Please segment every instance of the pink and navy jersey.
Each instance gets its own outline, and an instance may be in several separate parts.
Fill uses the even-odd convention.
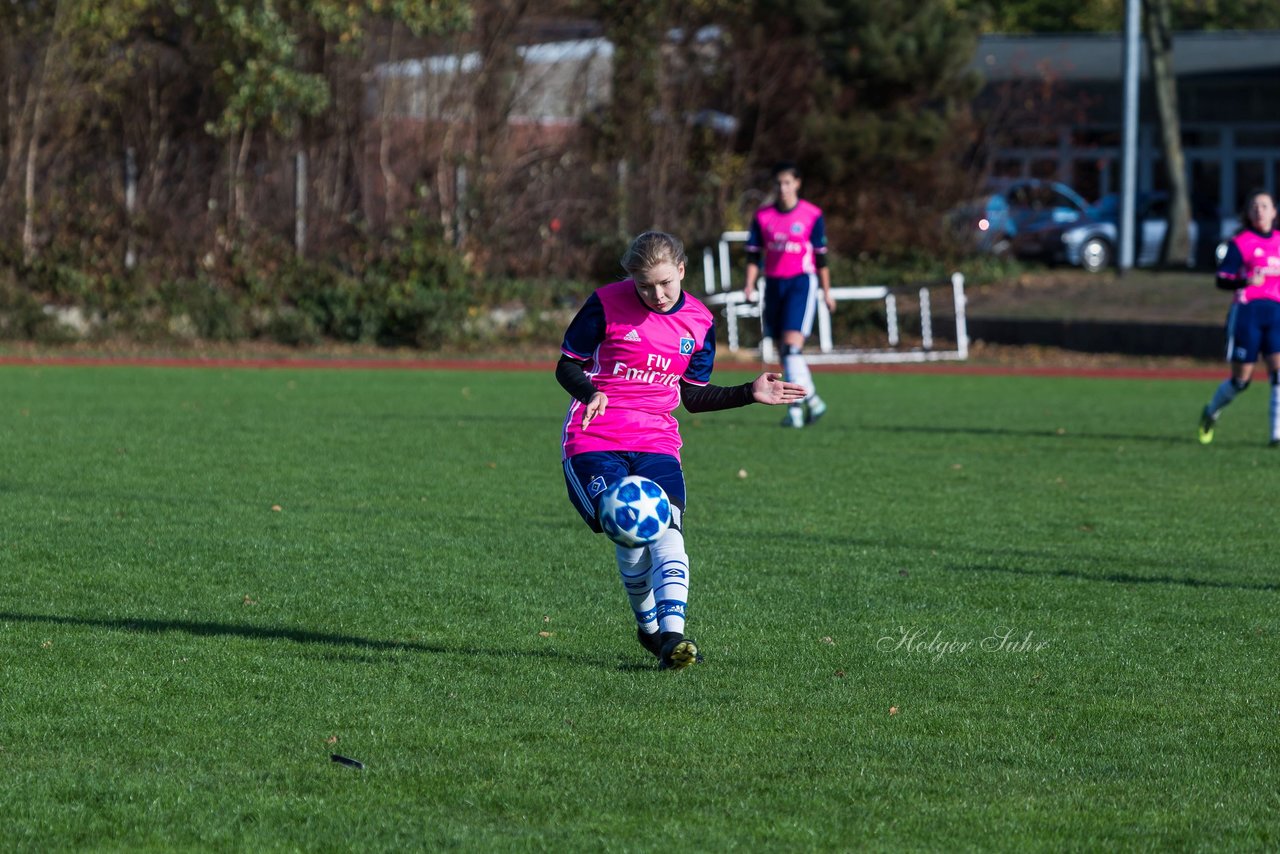
[[[1280,302],[1280,231],[1274,230],[1265,235],[1247,228],[1229,242],[1226,255],[1218,269],[1218,281],[1225,283],[1237,282],[1240,286],[1235,293],[1235,303],[1243,304],[1262,299]],[[1263,276],[1261,282],[1254,282],[1259,275]]]
[[[581,426],[584,404],[574,399],[569,406],[563,430],[563,454],[565,459],[580,453],[599,451],[653,452],[678,456],[682,442],[673,412],[681,402],[680,381],[703,387],[709,383],[714,363],[715,345],[714,317],[708,307],[684,292],[672,310],[660,314],[644,304],[630,279],[600,287],[586,301],[566,331],[561,350],[569,358],[589,361],[586,372],[595,387],[609,398],[605,414],[592,420],[586,431]]]
[[[823,215],[820,207],[800,199],[795,207],[784,212],[774,204],[758,210],[752,222],[746,248],[748,252],[762,252],[764,273],[768,278],[788,278],[815,273],[817,269],[815,256],[827,253],[827,243]]]

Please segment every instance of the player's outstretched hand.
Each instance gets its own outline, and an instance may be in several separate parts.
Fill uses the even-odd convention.
[[[760,403],[773,405],[797,403],[807,395],[804,386],[794,383],[784,381],[780,374],[767,372],[760,375],[752,384],[752,393],[754,400]]]
[[[585,408],[581,425],[583,430],[587,429],[591,421],[597,417],[605,414],[608,402],[607,395],[601,392],[596,392],[592,397]]]

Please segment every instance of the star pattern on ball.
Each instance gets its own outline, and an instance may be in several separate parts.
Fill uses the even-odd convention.
[[[642,488],[639,500],[630,503],[637,509],[639,518],[643,519],[653,517],[661,519],[668,514],[660,512],[659,508],[666,500],[663,494],[652,495]]]

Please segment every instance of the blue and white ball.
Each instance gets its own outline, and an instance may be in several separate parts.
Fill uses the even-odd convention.
[[[632,475],[621,479],[603,493],[598,502],[600,524],[605,534],[616,543],[625,547],[635,548],[653,543],[667,531],[671,520],[671,506],[667,495],[660,485],[648,478]]]

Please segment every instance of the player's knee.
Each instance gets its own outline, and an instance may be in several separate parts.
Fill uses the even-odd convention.
[[[783,344],[781,348],[781,354],[783,357],[790,356],[796,356],[801,355],[803,349],[802,345],[788,344]]]
[[[1237,392],[1243,392],[1249,386],[1251,381],[1250,379],[1232,378],[1231,383]]]
[[[1280,371],[1274,371],[1269,373],[1270,383],[1273,386],[1280,386]]]

